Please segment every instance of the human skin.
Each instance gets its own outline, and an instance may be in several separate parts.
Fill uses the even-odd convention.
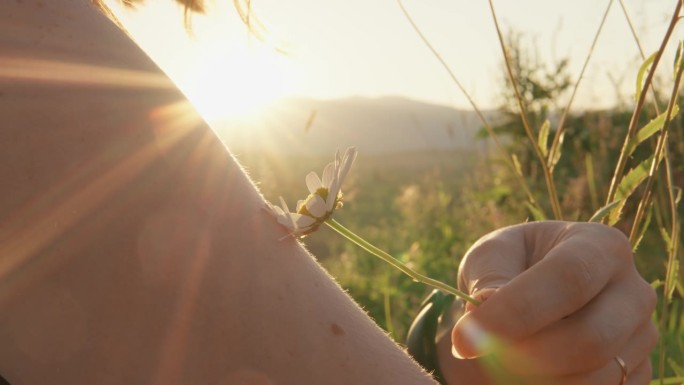
[[[461,264],[459,275],[459,288],[485,301],[478,307],[467,305],[469,313],[458,321],[452,333],[452,342],[462,357],[483,356],[482,345],[473,340],[472,325],[488,332],[503,344],[494,349],[510,384],[515,377],[524,384],[619,384],[622,377],[621,368],[613,357],[620,356],[629,370],[626,385],[648,384],[651,377],[649,354],[657,342],[657,330],[651,319],[656,303],[655,291],[636,271],[629,241],[620,231],[600,224],[560,222],[551,221],[518,225],[498,230],[482,238],[469,250]],[[451,381],[463,376],[463,362],[441,355],[444,371]]]
[[[294,239],[280,240],[285,233],[263,209],[264,201],[236,161],[165,76],[130,39],[86,0],[26,1],[0,1],[0,182],[0,373],[14,384],[434,384],[353,302]],[[509,331],[489,318],[509,319],[520,310],[497,299],[514,289],[503,289],[471,314],[485,326],[505,337]],[[452,384],[471,384],[466,373],[482,378],[476,361],[450,359],[450,341],[441,341],[443,363]],[[638,286],[643,280],[618,268],[608,271],[611,279]],[[543,278],[531,271],[514,273],[531,277],[525,290],[536,293],[534,282]],[[510,250],[505,232],[496,232],[485,239],[499,238],[502,249]],[[607,363],[611,383],[617,383],[618,367]],[[471,266],[490,266],[487,258],[470,258]],[[482,270],[463,282],[486,282]],[[543,235],[550,224],[542,224],[536,231]],[[594,346],[589,343],[577,348],[586,352]],[[467,290],[484,288],[476,285],[464,286]],[[591,242],[610,243],[611,237]],[[558,270],[547,274],[559,280]],[[625,303],[636,305],[629,296]]]

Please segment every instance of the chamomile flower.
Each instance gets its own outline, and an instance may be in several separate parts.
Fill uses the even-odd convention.
[[[332,215],[336,209],[342,206],[342,194],[340,188],[351,168],[357,154],[355,147],[349,147],[342,156],[338,150],[335,156],[335,160],[325,167],[321,178],[313,171],[306,176],[306,182],[309,192],[308,198],[298,201],[295,212],[291,212],[283,198],[280,198],[281,206],[276,206],[267,202],[265,209],[289,232],[283,239],[288,237],[301,238],[315,231],[324,223],[344,237],[411,277],[415,281],[422,282],[432,287],[457,296],[479,306],[479,301],[451,286],[418,273],[402,262],[380,249],[374,246],[333,219]]]
[[[315,231],[324,222],[331,217],[334,211],[342,205],[342,199],[341,186],[349,171],[358,153],[354,147],[349,147],[342,156],[338,150],[333,161],[325,167],[321,178],[313,171],[306,176],[306,184],[310,193],[307,198],[298,202],[295,211],[291,213],[283,197],[280,198],[281,205],[280,207],[267,203],[268,211],[276,218],[279,223],[289,230],[289,235],[296,238],[302,237]]]

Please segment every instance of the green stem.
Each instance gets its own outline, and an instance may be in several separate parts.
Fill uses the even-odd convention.
[[[357,245],[391,265],[410,277],[415,281],[420,282],[432,287],[454,295],[475,305],[481,305],[479,301],[457,289],[446,284],[423,275],[415,271],[404,264],[387,253],[371,244],[342,225],[331,218],[324,222],[331,228]]]
[[[455,84],[466,98],[476,113],[483,126],[492,140],[496,148],[501,154],[511,172],[525,192],[531,205],[543,213],[543,209],[537,201],[523,176],[516,171],[516,166],[510,153],[508,153],[499,140],[497,134],[494,130],[482,111],[451,69],[446,61],[434,47],[423,33],[401,2],[401,0],[398,0],[398,4],[405,16],[416,33],[442,66]]]
[[[539,161],[544,175],[554,216],[556,220],[563,220],[562,210],[560,204],[551,168],[535,139],[535,136],[530,125],[525,104],[514,75],[510,59],[501,30],[492,0],[489,0],[490,9],[497,34],[504,58],[504,62],[508,77],[516,97],[524,130]],[[559,151],[560,147],[555,150]]]
[[[643,85],[640,85],[642,89],[633,111],[623,145],[612,177],[606,202],[610,203],[614,200],[617,194],[619,185],[623,175],[630,154],[627,153],[626,148],[637,132],[639,119],[645,100],[648,88],[650,88],[658,65],[663,53],[667,46],[673,31],[679,20],[679,16],[682,6],[682,2],[678,1],[671,20],[660,47],[647,74]]]

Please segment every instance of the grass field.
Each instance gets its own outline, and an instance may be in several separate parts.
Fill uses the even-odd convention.
[[[509,80],[501,91],[504,102],[495,123],[483,116],[482,125],[487,144],[472,150],[396,152],[377,155],[361,153],[345,186],[345,206],[335,214],[338,221],[418,271],[443,282],[454,283],[460,258],[474,241],[490,231],[510,224],[543,219],[586,221],[599,213],[598,221],[614,226],[629,236],[633,246],[637,268],[660,296],[654,319],[660,330],[660,345],[653,353],[653,384],[680,383],[684,377],[684,269],[679,268],[683,258],[680,226],[682,215],[680,200],[684,183],[684,126],[679,109],[684,108],[679,97],[684,66],[684,44],[679,43],[673,64],[660,62],[680,16],[680,1],[659,49],[650,56],[644,55],[644,64],[639,68],[633,105],[618,103],[614,109],[598,111],[571,111],[574,92],[581,82],[570,79],[564,59],[552,65],[527,60],[525,50],[515,35],[499,35],[505,55],[501,73]],[[338,281],[394,339],[402,342],[419,303],[429,290],[325,228],[303,240],[306,245]],[[331,157],[274,156],[264,153],[237,154],[268,199],[275,202],[280,194],[290,203],[306,196],[305,176],[311,169],[320,173]],[[459,80],[443,62],[458,87]],[[293,130],[293,135],[307,135],[304,131]]]

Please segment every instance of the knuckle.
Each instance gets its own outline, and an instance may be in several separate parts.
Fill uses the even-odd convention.
[[[630,261],[633,259],[633,255],[631,243],[625,233],[618,229],[607,225],[596,223],[581,223],[581,231],[589,235],[589,239],[600,240],[592,243],[596,246],[601,245],[595,252],[610,258],[626,259]]]
[[[503,303],[504,313],[510,316],[509,326],[512,335],[508,336],[513,338],[530,335],[537,331],[537,323],[539,308],[532,299],[527,296],[523,295],[514,302]]]
[[[637,278],[630,282],[631,287],[627,288],[630,295],[624,297],[625,299],[624,305],[629,307],[630,315],[634,316],[633,320],[638,320],[640,325],[645,320],[649,319],[655,310],[657,305],[658,299],[655,289],[635,272],[633,273]]]
[[[649,360],[647,359],[642,362],[637,364],[636,368],[629,374],[629,378],[630,384],[634,383],[635,384],[649,384],[651,379],[652,373],[652,366]]]
[[[654,349],[658,343],[659,339],[659,334],[658,330],[656,326],[653,322],[649,322],[646,331],[647,335],[646,339],[647,343],[646,349],[643,351],[646,352],[646,358],[648,357],[648,353]]]
[[[613,227],[605,225],[599,225],[603,227],[604,238],[609,257],[617,258],[631,262],[633,259],[633,255],[631,243],[628,237],[621,231]]]
[[[470,261],[477,260],[481,256],[489,255],[493,253],[499,253],[503,250],[507,250],[508,244],[500,232],[493,232],[479,239],[468,251],[464,257],[466,261]]]
[[[583,359],[586,366],[584,370],[590,370],[598,368],[607,361],[611,360],[613,356],[613,348],[621,338],[616,332],[614,328],[608,327],[604,324],[600,324],[586,327],[584,355],[578,359]]]
[[[576,348],[571,351],[572,356],[568,358],[574,362],[577,369],[584,371],[594,370],[601,367],[604,363],[612,358],[612,348],[619,339],[617,335],[609,328],[601,327],[601,325],[587,324],[583,328],[577,335],[576,344]]]
[[[594,259],[583,256],[576,256],[571,258],[567,258],[561,263],[559,271],[559,287],[563,292],[564,298],[572,308],[578,308],[582,306],[595,294],[596,286],[596,274],[598,267]]]
[[[642,302],[637,309],[641,313],[649,315],[653,313],[657,305],[658,297],[654,288],[649,284],[645,280],[641,279],[642,293],[644,294],[640,297],[642,298]]]
[[[461,289],[471,292],[475,289],[476,284],[480,285],[485,284],[484,280],[501,280],[506,278],[506,274],[498,264],[492,262],[497,257],[510,248],[510,242],[502,236],[493,233],[486,236],[477,241],[468,251],[465,255],[459,267],[459,274],[458,284]]]
[[[634,383],[639,383],[646,384],[650,383],[652,372],[653,374],[653,367],[650,361],[646,360],[643,364],[637,368],[639,370],[635,373],[633,373],[630,375],[639,381]]]

